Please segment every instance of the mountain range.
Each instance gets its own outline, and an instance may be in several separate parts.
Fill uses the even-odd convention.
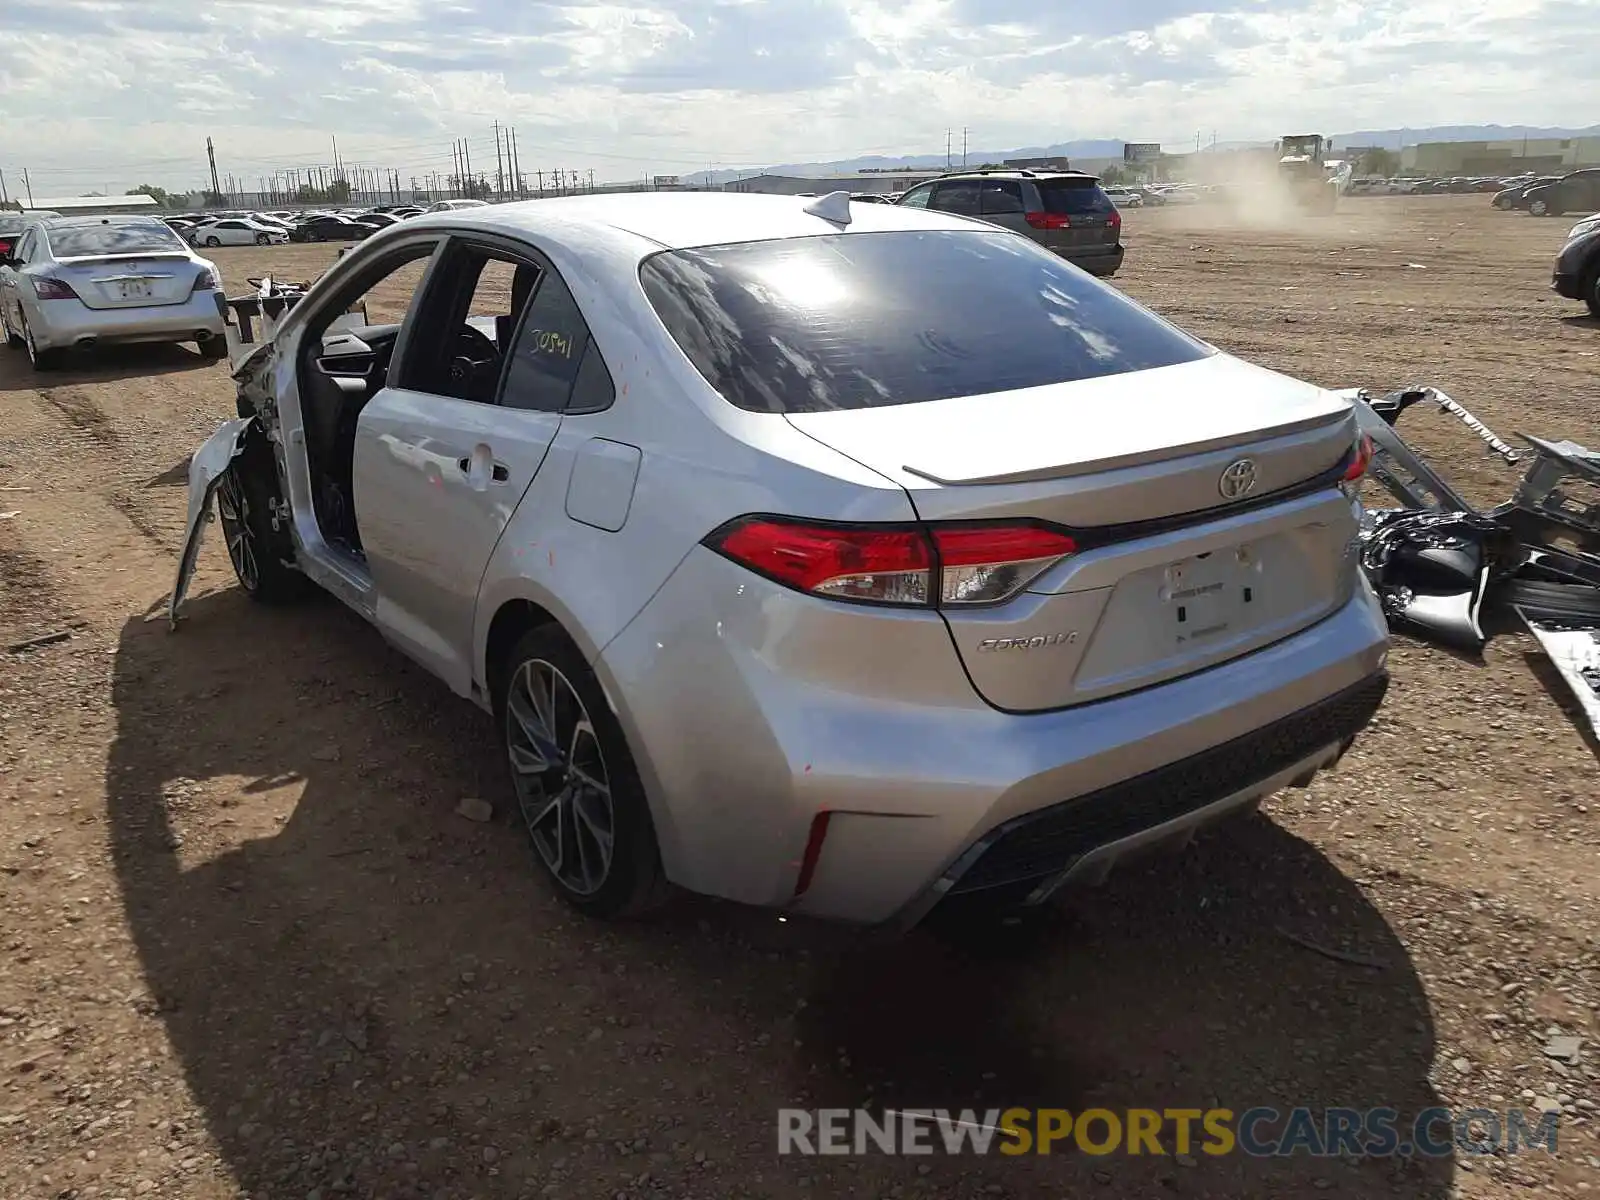
[[[1481,125],[1355,131],[1331,135],[1335,148],[1380,146],[1394,149],[1422,142],[1483,141],[1513,140],[1524,138],[1600,137],[1600,124],[1582,128]],[[822,162],[775,164],[762,169],[703,171],[682,177],[683,183],[693,186],[718,185],[759,173],[806,177],[850,174],[866,171],[899,168],[916,170],[943,169],[948,161],[942,154],[911,154],[894,158],[877,155]],[[1080,139],[1042,146],[1028,146],[1003,150],[969,148],[965,160],[971,165],[1022,158],[1063,157],[1070,159],[1121,158],[1124,145],[1123,139]],[[1236,149],[1268,144],[1264,142],[1216,142],[1215,149]],[[1169,151],[1182,152],[1186,146],[1168,145]]]

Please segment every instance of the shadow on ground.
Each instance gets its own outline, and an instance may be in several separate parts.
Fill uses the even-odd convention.
[[[191,344],[153,343],[101,347],[94,351],[73,351],[55,368],[45,371],[30,371],[26,354],[11,350],[18,368],[0,373],[0,393],[118,381],[133,378],[152,377],[208,368],[217,364],[202,357]],[[0,353],[9,353],[1,344]]]
[[[1386,1106],[1411,1115],[1436,1102],[1426,1078],[1434,1047],[1426,1000],[1400,945],[1358,889],[1313,848],[1260,819],[1209,840],[1186,858],[1131,871],[1019,937],[885,939],[687,898],[646,923],[608,927],[572,916],[543,889],[511,824],[475,825],[452,813],[461,796],[483,795],[506,807],[489,720],[411,668],[336,604],[273,612],[229,590],[195,598],[180,634],[135,618],[124,628],[114,666],[118,731],[108,769],[109,820],[117,868],[144,969],[197,1103],[239,1186],[254,1197],[328,1197],[702,1196],[1011,1195],[1300,1195],[1333,1186],[1343,1195],[1445,1196],[1451,1161],[1084,1156],[837,1160],[776,1157],[776,1108],[814,1105],[1143,1107]],[[1382,972],[1320,956],[1278,931],[1388,961]]]

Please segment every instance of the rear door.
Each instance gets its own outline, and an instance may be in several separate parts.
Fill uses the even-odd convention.
[[[980,216],[980,182],[974,179],[944,181],[935,184],[928,206],[929,208],[957,215],[976,217]]]
[[[543,461],[559,427],[589,341],[587,328],[565,284],[542,258],[526,247],[497,240],[457,237],[448,246],[401,348],[392,386],[380,390],[361,412],[357,427],[353,480],[357,520],[377,595],[376,620],[386,635],[464,694],[470,689],[473,622],[479,583],[501,535]]]
[[[1585,170],[1568,177],[1562,188],[1567,194],[1563,199],[1563,208],[1569,212],[1586,215],[1600,210],[1600,170]]]
[[[1025,207],[1021,184],[1015,180],[999,179],[986,179],[981,182],[979,190],[979,214],[981,218],[1017,233],[1030,234],[1030,227],[1025,217]]]
[[[1065,177],[1036,179],[1032,185],[1038,190],[1041,206],[1046,213],[1064,217],[1067,223],[1065,228],[1049,229],[1040,240],[1042,244],[1060,252],[1102,250],[1116,246],[1120,235],[1120,217],[1115,207],[1093,178]]]

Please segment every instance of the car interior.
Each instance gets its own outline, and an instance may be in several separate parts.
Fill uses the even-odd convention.
[[[334,302],[305,339],[297,374],[316,518],[327,542],[358,558],[363,552],[353,501],[353,467],[358,420],[363,409],[377,392],[389,385],[465,400],[492,404],[521,313],[535,291],[541,274],[538,265],[467,244],[450,249],[425,279],[410,304],[416,327],[404,365],[405,379],[392,378],[395,351],[403,323],[335,327],[338,317],[409,265],[432,255],[432,245],[412,247],[404,258],[378,263],[373,273],[353,281],[344,302]]]

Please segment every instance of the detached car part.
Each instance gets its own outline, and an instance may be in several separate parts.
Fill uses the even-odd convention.
[[[1570,441],[1554,442],[1518,433],[1523,448],[1508,444],[1447,394],[1432,387],[1412,387],[1377,397],[1360,388],[1341,392],[1355,403],[1359,424],[1375,445],[1367,473],[1400,503],[1401,508],[1369,510],[1363,517],[1361,563],[1392,625],[1458,649],[1476,652],[1485,642],[1480,616],[1485,603],[1514,611],[1547,653],[1577,699],[1593,731],[1600,736],[1600,455]],[[1485,511],[1475,508],[1402,439],[1393,427],[1403,413],[1419,403],[1429,403],[1465,423],[1497,458],[1524,471],[1511,500]]]

